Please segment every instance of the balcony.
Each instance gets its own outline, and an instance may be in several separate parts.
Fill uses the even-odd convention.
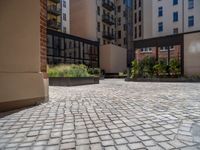
[[[50,5],[49,7],[48,5],[48,13],[50,13],[56,16],[58,16],[62,14],[62,12],[60,8],[56,8],[58,7],[54,5]]]
[[[61,23],[58,22],[54,20],[48,20],[47,23],[48,28],[51,28],[57,30],[61,29]]]
[[[103,38],[105,38],[109,40],[114,40],[115,39],[115,35],[114,34],[109,32],[103,31]]]
[[[102,19],[103,22],[110,25],[114,25],[115,23],[114,19],[109,16],[110,15],[103,14]]]
[[[56,3],[60,3],[60,0],[48,0],[53,2]]]
[[[102,6],[107,9],[107,10],[112,11],[115,9],[114,3],[109,0],[102,0]]]

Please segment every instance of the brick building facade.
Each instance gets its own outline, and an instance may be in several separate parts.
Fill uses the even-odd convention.
[[[40,49],[41,47],[40,52],[40,56],[41,68],[41,72],[43,72],[44,77],[47,77],[46,73],[47,71],[47,1],[45,0],[40,0]]]

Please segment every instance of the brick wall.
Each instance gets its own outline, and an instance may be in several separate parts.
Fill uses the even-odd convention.
[[[41,47],[40,54],[40,59],[41,65],[40,69],[44,76],[44,78],[47,78],[47,0],[40,0],[40,49]]]
[[[136,60],[139,61],[143,60],[146,56],[155,57],[156,59],[156,48],[154,47],[151,52],[143,52],[139,49],[136,50]],[[178,45],[173,47],[175,48],[172,50],[170,50],[170,58],[180,59],[181,56],[179,55],[181,55],[180,50],[180,46]],[[168,52],[166,51],[160,51],[159,47],[158,50],[158,58],[165,59],[169,58],[168,57]]]

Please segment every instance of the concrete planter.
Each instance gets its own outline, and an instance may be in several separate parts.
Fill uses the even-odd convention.
[[[82,85],[95,84],[99,84],[99,77],[78,77],[72,78],[74,77],[70,78],[72,77],[50,77],[49,80],[49,85],[52,86],[77,86]]]
[[[133,78],[135,79],[130,78],[126,78],[125,81],[140,82],[200,82],[200,79],[194,78]]]

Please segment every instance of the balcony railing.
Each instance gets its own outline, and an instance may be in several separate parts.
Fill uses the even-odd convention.
[[[114,19],[109,16],[110,15],[103,14],[102,19],[103,22],[109,24],[110,25],[114,25],[115,23]]]
[[[48,28],[51,28],[57,30],[61,29],[61,23],[54,20],[48,20],[47,23]]]
[[[107,10],[112,11],[116,8],[115,7],[114,3],[109,0],[102,0],[102,6],[107,9]]]
[[[60,3],[60,0],[49,0],[55,3]]]
[[[50,5],[49,7],[48,5],[48,13],[50,13],[54,15],[58,16],[62,14],[62,12],[60,8],[56,8],[58,7],[54,5]]]
[[[103,38],[105,38],[109,40],[111,40],[115,39],[115,37],[114,33],[110,33],[110,32],[103,31]]]

